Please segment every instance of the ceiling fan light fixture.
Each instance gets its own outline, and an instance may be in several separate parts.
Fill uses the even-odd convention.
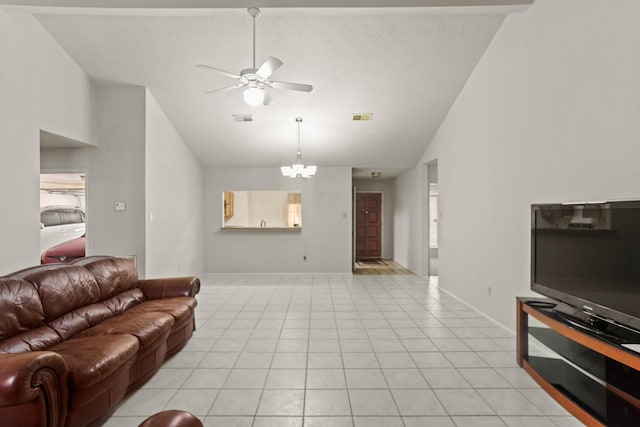
[[[296,120],[298,127],[298,143],[296,155],[296,162],[290,166],[281,166],[281,172],[284,177],[294,179],[299,177],[305,179],[310,178],[314,176],[317,170],[317,165],[310,165],[306,166],[302,163],[301,159],[300,140],[300,124],[302,121],[302,117],[297,117]]]
[[[259,88],[255,87],[249,87],[243,92],[243,96],[244,100],[248,105],[255,106],[261,105],[264,101],[265,96],[264,89]]]
[[[260,13],[260,9],[255,7],[250,7],[247,10],[253,21],[253,43],[252,68],[248,68],[244,69],[238,74],[203,64],[196,65],[197,68],[201,69],[214,71],[234,79],[238,79],[238,84],[206,91],[207,94],[216,93],[239,88],[244,88],[243,97],[246,103],[253,106],[262,105],[269,105],[272,103],[270,93],[266,93],[266,88],[284,89],[289,90],[305,92],[310,92],[314,89],[312,85],[278,81],[274,81],[270,79],[271,75],[283,65],[282,61],[274,57],[268,57],[262,65],[256,68],[256,20]]]

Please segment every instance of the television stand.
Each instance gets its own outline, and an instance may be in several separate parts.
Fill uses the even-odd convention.
[[[607,341],[617,344],[622,344],[626,341],[623,338],[609,333],[600,328],[580,321],[574,317],[560,311],[554,310],[553,314],[562,322],[568,325],[576,328],[588,334],[594,335],[599,337]],[[601,321],[601,326],[606,326],[605,322]]]
[[[584,424],[590,426],[638,426],[640,418],[640,347],[640,342],[631,342],[591,328],[586,325],[558,315],[554,310],[552,300],[541,298],[517,298],[517,362],[548,394]]]

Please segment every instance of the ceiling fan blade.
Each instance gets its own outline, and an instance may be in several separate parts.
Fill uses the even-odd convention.
[[[314,89],[312,85],[286,82],[272,81],[271,85],[273,88],[293,90],[306,92],[310,92]]]
[[[211,93],[224,91],[242,87],[245,84],[238,84],[236,85],[235,85],[219,88],[211,90],[204,92],[205,94],[209,94]]]
[[[274,57],[268,57],[264,63],[260,66],[256,72],[256,76],[267,79],[269,76],[283,65],[282,61]]]
[[[195,66],[200,69],[206,70],[210,70],[218,72],[229,77],[239,79],[240,77],[239,75],[223,70],[217,68],[202,64],[199,64]]]

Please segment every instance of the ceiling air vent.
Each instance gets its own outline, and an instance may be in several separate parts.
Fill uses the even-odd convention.
[[[253,120],[252,115],[246,115],[236,114],[232,114],[233,123],[234,122],[252,122]]]
[[[373,113],[354,113],[352,116],[352,120],[355,121],[371,121],[373,116]]]

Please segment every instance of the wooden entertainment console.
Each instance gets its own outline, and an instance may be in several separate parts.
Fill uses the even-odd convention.
[[[587,426],[640,426],[640,353],[627,349],[614,337],[596,330],[589,330],[589,326],[575,323],[556,313],[550,304],[552,300],[541,298],[526,298],[518,297],[517,302],[517,361],[541,387],[561,405]],[[640,344],[640,334],[636,344]]]

